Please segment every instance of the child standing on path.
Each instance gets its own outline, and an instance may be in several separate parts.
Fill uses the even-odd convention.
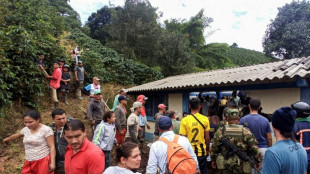
[[[111,151],[113,147],[113,144],[116,143],[115,134],[116,136],[115,124],[114,124],[116,117],[115,119],[115,114],[111,111],[109,111],[104,114],[103,119],[99,125],[97,126],[95,131],[94,134],[92,142],[99,147],[101,148],[104,153],[105,157],[105,169],[109,167],[111,162]]]
[[[69,71],[69,65],[65,64],[67,65],[64,65],[63,69],[62,78],[61,76],[60,90],[63,94],[64,103],[67,104],[68,104],[67,101],[67,96],[69,92],[70,83],[69,83],[71,79],[71,77]]]

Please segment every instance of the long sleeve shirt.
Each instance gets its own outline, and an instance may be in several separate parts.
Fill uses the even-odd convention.
[[[118,101],[119,95],[120,94],[116,95],[114,99],[112,111],[115,111],[115,109],[119,104],[119,99]]]
[[[89,104],[87,114],[88,119],[91,121],[96,120],[94,121],[101,120],[103,119],[103,117],[105,110],[105,106],[103,102],[102,101],[92,100]]]
[[[119,105],[115,108],[115,111],[114,111],[116,119],[115,122],[116,129],[119,131],[122,131],[123,128],[126,128],[127,123],[126,122],[126,118],[125,109],[127,109]]]
[[[149,155],[149,157],[146,174],[155,174],[157,173],[157,169],[159,166],[160,170],[160,174],[164,174],[166,172],[167,166],[167,157],[168,145],[162,141],[158,140],[152,144]],[[178,144],[180,144],[191,156],[196,162],[197,166],[197,171],[198,169],[198,163],[197,158],[188,139],[186,137],[180,136],[178,140]],[[173,139],[175,135],[173,131],[168,131],[163,133],[160,137],[163,137],[169,140],[169,141],[173,141]]]
[[[108,151],[112,150],[113,146],[113,145],[116,141],[115,136],[116,134],[115,127],[114,123],[110,124],[103,121],[101,121],[101,122],[97,127],[96,125],[96,130],[95,130],[92,142],[96,145],[101,149],[107,151]]]

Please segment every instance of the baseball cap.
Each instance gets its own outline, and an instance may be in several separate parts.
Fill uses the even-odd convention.
[[[140,95],[137,97],[137,101],[143,102],[141,101],[143,100],[148,100],[148,97],[143,96],[145,95]]]
[[[94,94],[94,95],[98,95],[103,94],[99,91],[95,91]]]
[[[137,108],[142,107],[142,103],[140,102],[134,102],[133,105],[134,106],[130,109],[133,110]]]
[[[65,60],[64,59],[60,59],[59,62],[65,62]]]
[[[129,98],[125,97],[127,96],[121,95],[118,97],[118,101],[124,100],[129,101]]]
[[[171,119],[167,116],[163,116],[159,119],[158,126],[161,130],[167,130],[171,128],[172,124],[172,123]]]
[[[65,63],[64,68],[69,68],[70,66],[66,64]]]
[[[93,80],[101,80],[97,77],[93,77]]]
[[[163,104],[159,104],[158,107],[159,109],[163,109],[167,107],[168,106],[166,106]]]
[[[123,92],[126,93],[128,92],[124,89],[120,89],[119,93]]]
[[[228,109],[226,115],[227,118],[239,118],[239,110],[237,109]]]
[[[82,63],[82,61],[78,61],[78,63]]]

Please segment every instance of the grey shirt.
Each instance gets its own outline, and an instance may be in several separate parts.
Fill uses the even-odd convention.
[[[105,111],[105,106],[103,102],[103,101],[92,100],[89,104],[87,114],[87,116],[90,121],[94,120],[96,121],[98,120],[102,120],[103,119],[103,115]]]
[[[158,136],[159,136],[159,132],[158,127],[159,119],[164,115],[161,113],[156,113],[155,116],[155,127],[154,134]]]
[[[84,81],[84,74],[85,72],[84,67],[82,67],[76,66],[74,70],[77,71],[77,76],[80,81]]]
[[[207,116],[208,116],[208,111],[210,106],[210,102],[206,101],[205,100],[202,104],[202,108],[201,112],[202,110],[202,115]]]
[[[126,115],[124,109],[126,109],[121,106],[119,104],[115,109],[114,111],[116,119],[115,122],[116,129],[119,131],[122,131],[123,128],[126,128]]]

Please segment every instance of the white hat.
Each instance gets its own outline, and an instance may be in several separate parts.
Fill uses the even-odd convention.
[[[140,102],[134,102],[133,104],[133,108],[132,106],[131,111],[135,111],[133,110],[140,107],[142,107],[142,103]]]

